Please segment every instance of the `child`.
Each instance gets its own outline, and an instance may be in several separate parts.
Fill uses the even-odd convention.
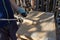
[[[16,36],[16,32],[18,28],[15,20],[14,21],[12,20],[11,21],[7,20],[1,20],[2,19],[14,19],[14,15],[12,9],[13,6],[13,10],[14,9],[20,13],[21,13],[22,16],[25,17],[27,16],[25,10],[22,8],[17,6],[14,2],[14,0],[0,0],[0,36],[0,40],[11,40],[9,39],[13,40],[17,40]],[[12,6],[12,7],[11,8],[11,6]]]

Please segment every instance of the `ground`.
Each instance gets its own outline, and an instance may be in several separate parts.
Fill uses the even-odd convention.
[[[29,38],[33,38],[31,39],[29,40],[33,40],[32,39],[35,40],[56,40],[56,35],[55,28],[54,15],[53,13],[45,12],[32,11],[34,12],[30,12],[26,18],[26,20],[25,18],[22,24],[21,24],[17,32],[17,34],[21,35],[25,35]]]

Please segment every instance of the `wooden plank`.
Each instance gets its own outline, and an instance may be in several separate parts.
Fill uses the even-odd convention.
[[[46,0],[46,12],[49,12],[49,0]]]
[[[53,12],[55,12],[56,8],[56,6],[57,0],[53,0],[53,10],[52,8]]]
[[[36,10],[38,10],[39,6],[39,0],[36,0]]]
[[[44,11],[44,0],[41,0],[41,10]]]

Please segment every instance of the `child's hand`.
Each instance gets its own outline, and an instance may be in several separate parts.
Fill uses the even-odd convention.
[[[28,15],[25,13],[21,13],[22,16],[25,17]]]

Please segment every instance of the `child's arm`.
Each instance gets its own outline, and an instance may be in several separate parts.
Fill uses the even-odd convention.
[[[10,0],[12,7],[24,17],[28,16],[27,15],[26,12],[23,8],[16,5],[14,0]]]

